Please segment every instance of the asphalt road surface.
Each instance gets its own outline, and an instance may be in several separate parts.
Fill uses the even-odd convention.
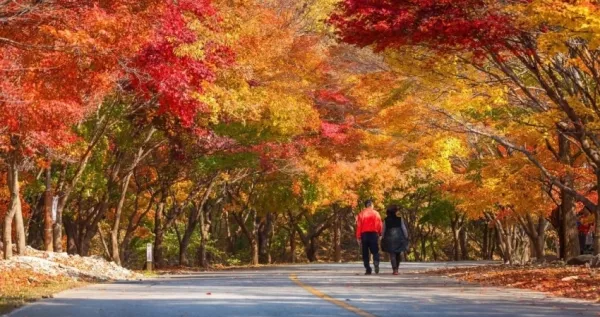
[[[386,262],[380,275],[364,276],[361,264],[306,265],[278,267],[255,270],[224,271],[183,276],[171,276],[159,279],[95,285],[58,294],[55,298],[37,302],[12,313],[9,317],[87,317],[140,316],[157,317],[218,316],[247,317],[259,316],[310,317],[331,316],[366,317],[405,316],[409,317],[490,316],[498,317],[519,316],[535,317],[600,316],[600,305],[582,301],[555,298],[538,292],[504,288],[491,288],[462,283],[443,277],[434,277],[415,273],[415,271],[446,266],[446,263],[403,263],[400,276],[392,276]]]

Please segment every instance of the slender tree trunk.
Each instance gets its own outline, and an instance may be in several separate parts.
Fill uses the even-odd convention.
[[[289,239],[290,247],[290,259],[291,263],[296,263],[297,259],[296,254],[296,233],[294,228],[292,227],[290,230],[290,235]]]
[[[63,230],[62,225],[62,216],[64,207],[57,208],[55,223],[54,221],[53,226],[53,248],[55,252],[63,252],[62,239]]]
[[[104,254],[107,259],[110,258],[110,251],[108,245],[106,241],[105,236],[102,229],[99,224],[96,227],[99,234],[101,243],[103,247]]]
[[[260,263],[259,252],[258,229],[258,221],[259,221],[256,210],[251,212],[253,220],[252,221],[254,225],[253,224],[252,230],[248,238],[251,246],[251,250],[252,262],[253,265],[257,265]]]
[[[333,241],[334,257],[334,261],[338,263],[342,261],[341,253],[342,249],[341,247],[342,225],[342,220],[340,211],[336,208],[335,208],[334,212],[336,213],[334,222],[333,227],[334,225],[334,237]]]
[[[117,207],[115,211],[115,217],[111,232],[111,258],[116,264],[121,265],[120,252],[119,240],[120,222],[124,204],[129,186],[130,181],[133,174],[133,170],[126,175],[122,185],[120,197]]]
[[[52,225],[53,227],[52,218],[52,206],[53,198],[51,184],[51,167],[49,166],[46,170],[46,189],[44,195],[44,246],[46,251],[51,252],[54,250],[53,245],[53,232]]]
[[[179,264],[182,266],[189,266],[189,260],[187,254],[192,235],[196,228],[199,223],[194,219],[190,219],[190,220],[182,237],[180,242],[179,255]],[[203,211],[195,211],[200,213],[200,218],[204,218]]]
[[[199,219],[200,227],[200,237],[199,258],[200,266],[208,270],[209,264],[207,253],[207,246],[210,232],[207,229],[205,215],[203,211],[200,211]]]
[[[459,238],[460,232],[452,228],[453,234],[453,253],[454,261],[460,261],[460,252]]]
[[[469,260],[468,240],[467,229],[466,225],[463,225],[462,229],[459,236],[460,238],[460,244],[461,254],[462,260]]]
[[[430,246],[432,253],[433,259],[436,263],[438,260],[438,256],[437,251],[435,247],[435,241],[437,241],[437,237],[436,237],[435,233],[432,233],[432,236],[430,242]]]
[[[594,255],[599,255],[600,253],[600,205],[596,208],[595,215],[595,220],[594,229],[595,227],[593,242],[593,249]]]
[[[19,174],[15,162],[10,162],[7,177],[10,196],[10,204],[7,212],[5,216],[3,236],[4,252],[4,258],[9,260],[12,256],[12,225],[13,219],[17,219],[17,213],[21,213],[21,205],[19,193],[19,187],[18,178]],[[24,237],[24,233],[22,234],[18,233],[19,228],[17,223],[17,234]],[[24,252],[24,246],[21,246],[19,252]],[[22,214],[21,216],[21,225],[22,223]],[[18,245],[20,242],[18,239]]]
[[[459,223],[460,219],[459,215],[453,215],[451,221],[451,225],[453,244],[453,255],[454,261],[461,261],[460,246],[460,235],[461,227],[460,229],[461,224]]]
[[[155,226],[154,231],[155,235],[153,255],[154,257],[154,264],[159,268],[164,266],[163,244],[164,238],[164,230],[163,226],[164,216],[164,210],[165,204],[162,200],[158,205],[155,215]]]
[[[259,246],[259,259],[260,263],[267,264],[271,263],[270,253],[271,237],[274,228],[273,225],[273,217],[272,213],[268,213],[264,218],[264,222],[261,221],[261,226],[260,224],[258,232]]]
[[[496,251],[497,244],[497,233],[495,228],[492,230],[490,230],[489,236],[490,241],[489,246],[489,255],[488,253],[489,258],[487,259],[492,260],[494,259],[494,255]]]
[[[489,227],[486,222],[483,227],[483,242],[481,254],[481,258],[486,260],[488,259],[489,247]]]
[[[231,232],[231,225],[229,217],[229,213],[225,210],[223,216],[225,223],[226,236],[227,244],[227,252],[230,254],[234,254],[235,252],[234,237]]]

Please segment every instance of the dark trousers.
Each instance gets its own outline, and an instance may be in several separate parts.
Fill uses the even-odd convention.
[[[370,262],[369,259],[369,253],[373,254],[373,261],[375,266],[379,266],[380,259],[379,256],[379,238],[377,232],[367,232],[361,234],[362,258],[363,258],[364,266],[367,272],[371,272]]]
[[[401,253],[390,252],[389,254],[391,262],[392,268],[394,270],[398,270],[400,263],[401,257]]]

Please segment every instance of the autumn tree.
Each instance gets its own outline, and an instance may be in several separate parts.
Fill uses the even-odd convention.
[[[581,150],[592,169],[592,174],[597,174],[596,149],[594,145],[593,121],[587,120],[588,113],[593,117],[595,84],[597,40],[593,32],[580,36],[582,28],[595,29],[598,24],[594,17],[598,9],[597,4],[586,2],[570,3],[561,1],[492,3],[473,1],[432,3],[424,1],[387,2],[376,4],[349,0],[341,3],[337,12],[331,18],[332,23],[337,26],[342,40],[362,46],[372,45],[379,50],[389,49],[400,50],[405,47],[425,47],[439,56],[454,56],[466,66],[506,88],[503,98],[512,105],[514,110],[520,109],[535,118],[540,132],[555,136],[560,147],[548,146],[561,164],[569,166],[579,154],[571,151],[573,145]],[[536,154],[535,148],[517,141],[504,133],[495,131],[464,119],[451,115],[451,119],[458,119],[464,131],[489,137],[503,145],[519,152],[540,169],[543,179],[561,190],[562,213],[568,226],[567,259],[578,254],[574,226],[574,200],[578,200],[597,213],[598,205],[585,196],[586,189],[578,188],[574,181],[577,176],[574,172],[558,173],[547,166]],[[555,13],[559,7],[562,13],[568,12],[572,19],[564,19],[564,15]],[[595,249],[598,253],[600,240],[596,240]]]
[[[19,172],[27,168],[31,161],[75,140],[75,135],[70,131],[71,125],[81,120],[95,107],[114,86],[116,77],[122,72],[118,62],[136,52],[148,33],[146,26],[146,11],[135,3],[126,1],[96,1],[74,4],[70,1],[11,1],[0,6],[1,14],[4,25],[0,32],[1,68],[4,75],[1,85],[3,111],[0,120],[4,127],[1,138],[3,161],[8,170],[11,205],[5,218],[4,243],[5,257],[10,257],[12,252],[11,228],[12,220],[16,220],[18,241],[17,246],[20,254],[24,253],[25,241],[19,196]]]

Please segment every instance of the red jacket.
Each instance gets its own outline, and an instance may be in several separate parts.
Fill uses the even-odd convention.
[[[367,208],[361,211],[357,217],[357,224],[356,237],[360,238],[362,233],[371,232],[375,232],[379,235],[383,234],[382,233],[382,221],[379,213],[372,208]]]

